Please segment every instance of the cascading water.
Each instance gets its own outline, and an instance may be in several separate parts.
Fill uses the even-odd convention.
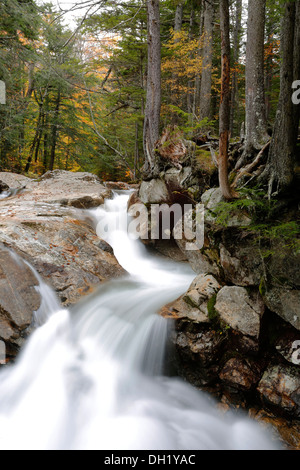
[[[147,256],[146,248],[128,237],[125,223],[111,224],[121,220],[126,221],[128,194],[123,194],[105,202],[105,206],[90,212],[101,234],[111,245],[119,261],[128,272],[128,276],[105,284],[95,293],[70,310],[58,310],[47,319],[47,302],[43,305],[40,323],[46,322],[33,333],[16,364],[3,370],[0,375],[0,449],[74,449],[135,450],[275,449],[279,446],[255,423],[243,416],[221,415],[210,398],[178,379],[162,377],[168,321],[156,314],[157,310],[186,291],[195,275],[186,265]],[[105,225],[115,228],[105,233]]]

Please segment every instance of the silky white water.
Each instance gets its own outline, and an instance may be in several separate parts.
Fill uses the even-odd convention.
[[[70,310],[59,310],[52,291],[40,280],[40,292],[44,299],[42,307],[36,315],[36,324],[42,325],[33,333],[15,365],[0,370],[0,449],[44,449],[164,450],[275,449],[279,446],[272,441],[270,435],[257,424],[245,417],[219,413],[213,401],[181,380],[162,376],[168,321],[158,315],[157,310],[186,291],[195,275],[185,264],[149,257],[143,245],[129,238],[126,229],[126,214],[128,194],[121,194],[106,202],[104,206],[90,213],[102,235],[112,246],[116,256],[128,273],[126,277],[102,285],[99,290]],[[105,225],[116,219],[124,221],[105,234]]]

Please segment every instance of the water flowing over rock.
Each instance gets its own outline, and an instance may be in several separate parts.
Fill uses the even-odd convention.
[[[100,282],[123,275],[125,272],[121,267],[112,253],[104,247],[95,232],[89,213],[76,208],[94,207],[104,202],[103,197],[110,194],[97,177],[86,173],[72,173],[59,170],[45,174],[40,182],[28,180],[25,192],[4,200],[0,202],[0,242],[13,249],[22,257],[29,261],[37,270],[43,278],[51,284],[57,292],[63,304],[68,305],[75,303],[83,296],[91,292]],[[13,187],[19,182],[19,176],[14,183],[14,175],[9,174],[8,178]]]
[[[160,312],[163,316],[176,319],[185,319],[197,323],[210,323],[208,304],[209,300],[215,295],[221,287],[220,285],[213,276],[205,274],[200,274],[195,278],[186,294],[185,294],[174,302],[164,307]]]
[[[27,336],[26,330],[31,326],[33,319],[33,314],[39,309],[42,300],[37,290],[39,283],[32,270],[9,250],[0,243],[0,340],[3,340],[7,346],[8,354],[12,355],[16,352],[23,342],[22,338]]]
[[[162,306],[183,293],[191,285],[194,274],[189,266],[175,263],[170,260],[149,257],[146,248],[128,237],[126,227],[115,225],[104,240],[111,245],[119,261],[130,275],[104,284],[89,297],[72,308],[54,311],[48,321],[33,333],[16,365],[0,373],[0,449],[46,449],[123,449],[127,450],[256,449],[276,449],[281,447],[251,419],[229,413],[224,417],[208,397],[178,378],[163,377],[166,337],[168,330],[167,320],[156,314]],[[218,331],[205,330],[196,334],[187,327],[182,341],[182,350],[188,342],[188,352],[192,347],[194,358],[209,366],[222,347],[224,340]],[[103,224],[119,218],[121,212],[125,218],[129,195],[120,195],[89,215]],[[53,222],[52,239],[62,228],[57,220],[63,212],[65,221],[74,225],[74,220],[69,211],[75,209],[60,207],[54,209],[51,203]],[[191,286],[206,299],[218,287],[215,281],[200,278]],[[13,225],[19,231],[24,220],[29,221],[32,206],[22,218],[19,211],[14,212],[6,237],[13,243]],[[68,230],[61,236],[70,247],[78,246]],[[40,205],[37,209],[43,223],[48,220]],[[90,262],[95,263],[97,251],[89,253]],[[85,269],[90,269],[87,258],[84,258]],[[42,246],[40,256],[44,252],[43,239],[38,239]],[[28,251],[34,238],[25,246]],[[90,250],[94,240],[90,239],[88,245]],[[64,254],[68,251],[64,244]]]

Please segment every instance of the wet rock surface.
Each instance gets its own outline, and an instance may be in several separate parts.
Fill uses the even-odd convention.
[[[160,314],[173,321],[176,327],[170,341],[174,347],[174,366],[178,374],[199,388],[207,390],[218,398],[223,405],[248,410],[252,407],[265,408],[262,412],[273,416],[271,425],[275,428],[282,426],[283,439],[293,448],[300,448],[298,404],[299,400],[300,346],[299,327],[300,315],[300,254],[279,235],[274,238],[269,234],[262,237],[255,224],[251,211],[239,209],[237,204],[229,207],[218,188],[205,189],[195,182],[198,191],[191,193],[191,181],[195,174],[184,167],[167,169],[160,177],[169,194],[169,203],[165,194],[159,198],[159,203],[173,204],[171,187],[186,196],[185,190],[204,206],[204,242],[193,249],[188,248],[197,218],[196,205],[185,214],[189,227],[180,240],[176,238],[176,223],[172,232],[174,240],[196,274],[197,283],[202,276],[210,276],[216,281],[216,290],[203,302],[201,293],[195,285],[178,299],[161,309]],[[184,218],[176,222],[184,229]],[[293,427],[286,424],[293,419]],[[150,187],[150,182],[145,182],[145,187]],[[281,395],[283,403],[278,403]]]
[[[0,180],[8,184],[12,188],[17,188],[26,187],[20,196],[24,202],[29,201],[48,203],[52,204],[54,203],[81,208],[88,208],[95,207],[103,203],[104,197],[111,197],[111,191],[103,185],[97,176],[87,173],[76,173],[60,170],[54,170],[45,174],[38,180],[33,180],[21,175],[15,175],[11,173],[0,173]]]
[[[212,298],[216,296],[221,287],[217,280],[212,275],[200,274],[195,279],[186,293],[174,302],[171,303],[164,307],[160,312],[161,315],[169,318],[180,319],[184,319],[196,323],[210,323],[210,314],[209,303]]]
[[[38,311],[41,304],[41,299],[37,289],[39,282],[29,266],[16,257],[15,253],[6,248],[4,245],[0,244],[0,340],[5,343],[8,355],[14,356],[23,343],[23,339],[27,336],[27,330],[32,324],[34,312]]]
[[[7,184],[0,180],[0,194],[4,192],[9,190],[9,186]]]
[[[160,179],[153,179],[150,181],[143,181],[140,187],[139,193],[139,197],[143,204],[152,204],[157,203],[161,204],[170,202],[170,198],[168,190],[166,185],[164,181]]]
[[[298,330],[300,330],[300,290],[292,290],[285,287],[273,287],[264,292],[264,300],[267,306],[271,311],[275,312],[282,318],[288,322],[292,325]]]
[[[297,418],[300,418],[300,373],[299,368],[283,365],[276,365],[268,368],[265,372],[258,386],[258,391],[265,402],[274,407]]]
[[[32,322],[33,313],[37,310],[40,299],[34,288],[39,282],[29,268],[15,264],[8,250],[10,249],[32,265],[45,281],[54,288],[63,306],[75,304],[79,299],[93,291],[102,282],[126,274],[115,258],[111,247],[97,236],[87,211],[82,209],[86,206],[91,207],[103,201],[103,197],[110,194],[95,176],[83,173],[75,174],[59,171],[46,174],[40,182],[28,181],[24,192],[0,201],[0,249],[0,282],[0,338],[4,339],[12,350],[17,339],[22,336],[23,332]],[[19,183],[23,185],[24,179],[8,173],[7,179],[12,187],[16,187]]]
[[[253,361],[242,359],[238,357],[235,357],[228,360],[223,367],[220,372],[219,376],[222,381],[227,384],[235,388],[245,390],[249,390],[253,388],[258,382],[261,376],[259,368],[255,362]]]

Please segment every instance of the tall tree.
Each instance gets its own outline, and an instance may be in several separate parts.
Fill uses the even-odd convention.
[[[144,144],[145,162],[144,170],[146,174],[154,174],[156,169],[156,164],[155,145],[159,137],[159,133],[161,104],[161,51],[160,28],[160,7],[159,0],[147,0],[147,14],[148,36],[148,56],[147,79],[147,94],[145,114],[143,144]]]
[[[221,38],[221,96],[219,116],[219,157],[218,161],[219,177],[219,182],[222,193],[225,199],[232,199],[232,193],[228,179],[228,152],[229,138],[230,116],[230,36],[229,11],[229,0],[220,0],[220,16]]]
[[[203,55],[200,91],[200,120],[203,120],[205,118],[210,118],[211,113],[212,69],[213,47],[213,32],[214,10],[214,4],[209,0],[204,0],[204,31],[202,35],[202,57]]]
[[[247,41],[246,54],[246,103],[245,150],[243,156],[239,161],[236,168],[242,167],[243,163],[265,144],[269,139],[267,131],[266,113],[265,108],[264,77],[264,52],[265,22],[266,0],[249,0],[248,5]]]
[[[241,25],[242,15],[242,0],[236,0],[235,19],[234,29],[233,36],[233,57],[234,67],[232,75],[232,80],[231,103],[230,126],[230,135],[233,136],[234,130],[234,125],[235,117],[238,106],[238,99],[237,101],[238,93],[238,76],[237,67],[240,56],[240,50],[242,23]]]
[[[299,105],[293,103],[292,98],[292,85],[295,80],[299,79],[300,73],[300,61],[299,57],[300,41],[300,13],[299,2],[289,1],[285,3],[281,27],[281,52],[280,93],[272,139],[266,169],[261,178],[268,177],[268,190],[269,196],[283,193],[289,190],[294,178],[294,170],[296,147],[298,134],[299,118]]]

